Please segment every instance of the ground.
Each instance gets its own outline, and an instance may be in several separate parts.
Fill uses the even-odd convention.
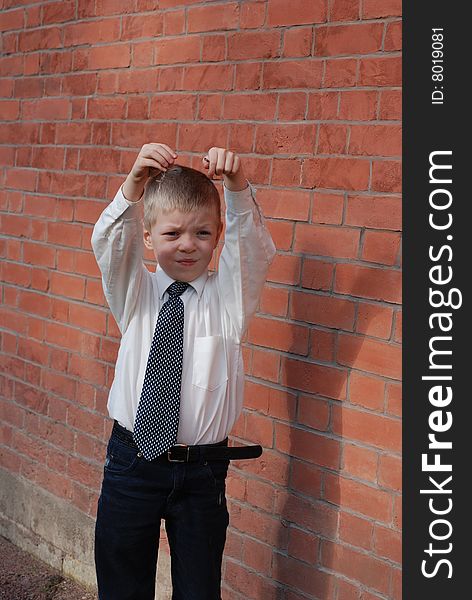
[[[66,578],[57,571],[28,553],[20,549],[0,535],[0,600],[96,600],[97,595],[71,580]]]

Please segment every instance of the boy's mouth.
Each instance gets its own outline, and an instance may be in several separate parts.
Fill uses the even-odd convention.
[[[176,262],[185,266],[190,266],[196,263],[198,261],[195,259],[181,259],[183,260],[179,260]]]

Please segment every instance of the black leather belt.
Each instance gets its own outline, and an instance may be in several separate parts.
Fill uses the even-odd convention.
[[[214,444],[191,445],[181,444],[177,444],[173,446],[166,452],[154,460],[164,460],[170,462],[197,462],[202,457],[209,460],[226,460],[257,458],[262,455],[262,448],[260,445],[238,446],[228,446],[228,438]],[[113,427],[112,435],[116,437],[125,443],[139,450],[133,439],[132,433],[121,425],[115,419]]]

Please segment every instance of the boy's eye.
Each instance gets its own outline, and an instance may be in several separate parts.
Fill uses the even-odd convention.
[[[198,232],[199,235],[204,237],[207,236],[211,235],[211,232],[206,230],[203,230]]]
[[[178,232],[174,231],[169,231],[164,233],[164,235],[168,237],[176,237],[178,234]]]

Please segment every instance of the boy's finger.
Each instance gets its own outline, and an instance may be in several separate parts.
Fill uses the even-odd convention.
[[[177,153],[171,148],[168,145],[160,143],[158,144],[156,144],[156,145],[161,147],[168,151],[172,157],[176,158],[177,157]]]
[[[230,152],[226,153],[226,158],[224,168],[224,173],[228,175],[229,174],[231,174],[234,166],[234,154]]]
[[[218,152],[217,160],[216,164],[216,168],[215,170],[217,175],[222,175],[225,167],[225,162],[226,158],[224,150]]]
[[[163,150],[154,150],[152,153],[152,157],[154,158],[160,163],[164,166],[169,166],[174,163],[174,158],[168,154],[168,153]]]

